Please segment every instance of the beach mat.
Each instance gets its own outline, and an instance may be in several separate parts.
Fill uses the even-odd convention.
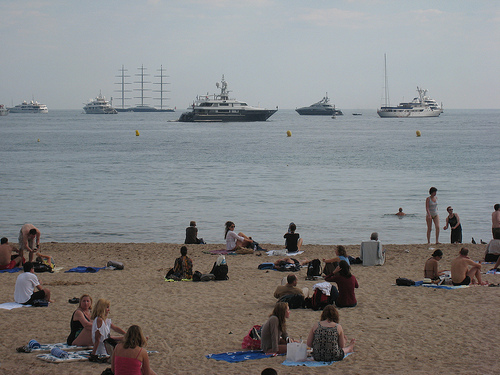
[[[32,305],[25,305],[14,302],[8,302],[0,304],[0,308],[2,309],[11,310],[16,308],[27,307],[32,307]]]
[[[44,344],[40,344],[35,340],[29,340],[31,341],[24,347],[25,351],[23,352],[51,352],[55,347],[64,351],[80,351],[90,349],[92,349],[92,346],[81,346],[69,345],[65,342],[57,343]],[[30,342],[37,343],[34,346],[30,345]]]
[[[291,252],[287,252],[286,249],[282,249],[278,250],[272,250],[266,251],[266,254],[269,256],[285,256],[289,257],[299,255],[305,252],[303,251]]]
[[[14,267],[16,268],[8,269],[0,270],[0,273],[15,273],[23,270],[23,268],[18,267]]]
[[[248,351],[242,351],[230,352],[214,354],[210,354],[206,355],[206,359],[213,359],[219,361],[223,361],[231,363],[235,363],[250,360],[254,360],[272,357],[275,355],[271,354],[267,354],[260,350],[250,350]]]
[[[84,361],[88,361],[90,356],[91,350],[83,350],[79,351],[67,352],[68,356],[63,358],[57,357],[49,353],[40,354],[36,355],[36,358],[42,360],[46,362],[55,363],[62,363],[71,362]]]
[[[105,267],[91,267],[83,266],[79,266],[64,272],[66,273],[70,272],[85,273],[94,273],[99,272],[97,271],[107,268]]]
[[[333,361],[329,362],[315,361],[312,357],[308,357],[305,361],[297,362],[286,360],[282,363],[282,365],[289,366],[298,366],[315,367],[331,366],[333,363],[339,362],[341,361]],[[344,360],[347,356],[354,353],[348,353],[348,354],[344,356]]]

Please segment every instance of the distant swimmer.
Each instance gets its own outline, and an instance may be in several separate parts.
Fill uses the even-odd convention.
[[[406,214],[404,213],[402,208],[400,207],[398,211],[395,215],[401,217],[406,216]]]

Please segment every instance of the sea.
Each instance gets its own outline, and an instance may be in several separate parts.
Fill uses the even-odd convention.
[[[443,231],[447,206],[451,206],[461,219],[465,243],[491,240],[491,216],[494,204],[500,202],[499,148],[500,134],[500,110],[447,110],[438,118],[380,119],[375,110],[343,110],[344,116],[300,116],[294,110],[280,109],[266,122],[240,123],[181,123],[176,121],[182,111],[171,113],[121,113],[114,115],[89,115],[80,110],[50,110],[48,114],[11,114],[0,118],[0,234],[16,244],[19,230],[24,223],[31,223],[41,230],[43,242],[80,242],[183,243],[189,221],[196,220],[200,236],[208,243],[224,243],[224,223],[229,220],[235,222],[237,231],[253,237],[259,243],[284,244],[283,236],[290,222],[294,222],[305,244],[358,244],[376,231],[384,244],[426,243],[425,199],[431,186],[436,186],[441,229],[440,242],[449,242],[451,230]],[[400,206],[407,215],[401,218],[395,215]]]

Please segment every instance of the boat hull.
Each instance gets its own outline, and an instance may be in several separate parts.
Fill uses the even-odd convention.
[[[183,122],[252,122],[265,121],[274,114],[278,110],[247,110],[237,113],[200,113],[191,111],[182,113],[178,121]]]
[[[378,115],[382,118],[416,118],[433,117],[437,117],[443,112],[442,109],[419,108],[415,108],[409,109],[407,108],[403,109],[395,107],[389,107],[385,108],[383,107],[377,111]]]
[[[315,115],[326,116],[339,115],[343,115],[342,111],[340,110],[326,109],[319,109],[307,107],[302,107],[304,108],[300,108],[296,109],[296,112],[300,115]]]

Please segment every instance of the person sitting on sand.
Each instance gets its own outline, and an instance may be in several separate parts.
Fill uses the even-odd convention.
[[[140,327],[136,325],[132,325],[127,331],[122,342],[117,344],[111,356],[111,370],[114,375],[157,375],[150,367],[148,353],[144,348],[147,344],[147,338],[145,338]]]
[[[70,325],[71,332],[67,339],[67,345],[85,346],[89,346],[93,345],[92,336],[92,328],[93,322],[91,318],[92,302],[92,298],[87,294],[85,294],[80,297],[78,308],[73,312]]]
[[[181,256],[175,260],[173,271],[173,275],[180,279],[192,279],[193,271],[193,263],[192,259],[187,256],[187,246],[182,246],[180,250]]]
[[[336,256],[330,259],[324,259],[323,257],[323,261],[325,264],[323,272],[326,276],[330,275],[336,268],[341,260],[345,260],[350,266],[350,262],[345,248],[343,245],[338,245],[336,248],[335,252]]]
[[[440,249],[436,249],[433,253],[431,257],[425,262],[424,269],[424,277],[432,280],[433,281],[440,281],[440,276],[444,274],[444,270],[438,270],[438,263],[443,257],[443,253]]]
[[[468,257],[469,250],[465,248],[462,248],[459,253],[459,256],[452,261],[451,266],[451,276],[453,285],[463,285],[476,284],[476,280],[478,285],[488,285],[482,282],[481,273],[481,264],[473,261]],[[469,270],[469,266],[471,267]]]
[[[291,295],[300,295],[305,298],[308,294],[308,288],[299,289],[297,286],[298,280],[295,274],[289,274],[287,277],[287,284],[278,286],[274,293],[274,297],[278,299],[278,300],[284,296]]]
[[[254,242],[251,238],[242,233],[238,233],[234,232],[235,224],[231,221],[227,221],[225,224],[225,234],[224,238],[226,239],[226,249],[231,251],[237,248],[241,248],[245,247],[252,246]]]
[[[485,262],[495,262],[499,259],[500,255],[500,239],[492,239],[488,244],[485,253]]]
[[[312,355],[315,361],[321,361],[325,362],[338,361],[342,360],[346,355],[353,352],[355,341],[353,338],[347,346],[347,340],[342,327],[339,323],[339,315],[337,309],[332,305],[328,305],[322,310],[320,321],[313,326],[308,334],[307,345],[313,349]]]
[[[190,226],[186,228],[186,231],[185,244],[205,244],[205,243],[202,238],[197,238],[198,230],[196,226],[196,222],[194,221],[190,221]]]
[[[290,253],[294,253],[300,251],[302,246],[303,240],[300,236],[299,233],[295,233],[296,227],[296,226],[292,221],[289,225],[288,232],[284,234],[286,250]]]
[[[355,288],[359,288],[358,282],[354,275],[352,275],[350,270],[350,266],[345,260],[341,260],[334,272],[325,278],[325,281],[333,282],[337,283],[338,289],[338,296],[335,301],[336,307],[354,307],[358,304],[355,296]],[[335,286],[332,286],[331,293],[334,293]]]
[[[9,240],[5,237],[2,237],[0,241],[0,270],[11,269],[15,268],[23,263],[23,257],[19,255],[12,255],[12,253],[17,250],[7,241]]]
[[[398,211],[395,215],[401,217],[406,216],[406,214],[404,213],[402,208],[400,207]]]
[[[289,318],[290,314],[288,303],[284,302],[277,302],[270,317],[262,327],[261,332],[261,350],[268,354],[282,354],[287,352],[287,342],[290,341],[286,329],[286,319]]]
[[[32,262],[26,262],[23,266],[24,273],[20,274],[17,278],[15,286],[14,297],[15,302],[26,305],[32,305],[35,300],[45,300],[49,302],[53,302],[50,298],[51,293],[49,289],[42,287],[37,277],[34,273],[34,267]],[[34,289],[39,289],[35,292]]]
[[[92,312],[91,318],[93,321],[91,336],[92,336],[93,346],[89,359],[92,362],[100,362],[99,355],[108,355],[103,341],[110,338],[111,330],[125,335],[125,331],[112,323],[112,321],[108,317],[110,310],[110,301],[103,299],[99,299],[96,304]],[[123,337],[112,337],[114,340],[121,341]]]

